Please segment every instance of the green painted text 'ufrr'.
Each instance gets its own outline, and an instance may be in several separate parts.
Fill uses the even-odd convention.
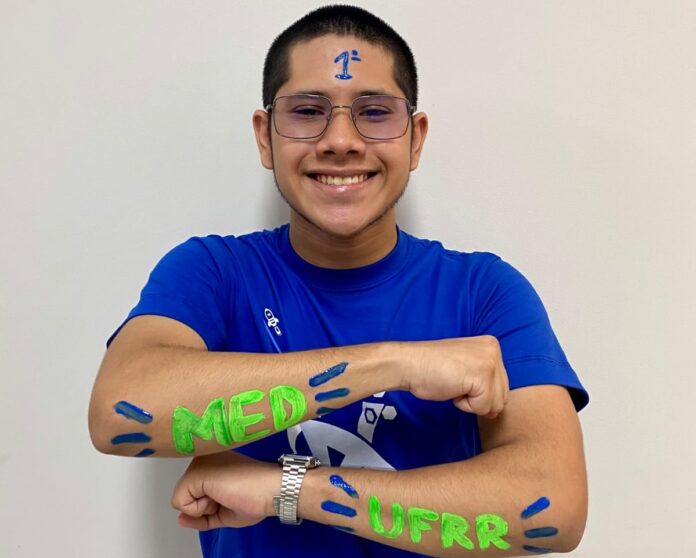
[[[387,530],[382,519],[379,499],[375,496],[371,496],[368,503],[369,518],[370,526],[376,534],[392,539],[399,537],[404,531],[406,515],[408,519],[408,529],[411,541],[415,543],[421,543],[423,532],[432,530],[432,523],[440,521],[440,536],[442,548],[451,548],[455,543],[468,550],[474,550],[475,545],[471,538],[466,536],[469,526],[466,519],[458,515],[445,512],[441,514],[429,509],[416,507],[409,507],[405,515],[403,505],[397,502],[393,502],[391,507],[392,513],[391,528]],[[503,537],[508,533],[508,523],[500,516],[493,514],[481,514],[475,518],[475,529],[479,547],[483,551],[492,545],[501,550],[507,550],[511,546]]]

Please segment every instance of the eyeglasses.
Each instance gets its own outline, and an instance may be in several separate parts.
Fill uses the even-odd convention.
[[[271,113],[276,132],[281,136],[294,139],[311,139],[321,136],[327,128],[332,118],[334,108],[348,108],[351,112],[351,118],[359,134],[367,139],[382,140],[396,139],[403,136],[407,131],[410,118],[415,111],[407,99],[388,95],[370,95],[358,97],[349,105],[332,105],[330,98],[319,95],[302,94],[277,97],[272,104],[267,106],[265,110]]]

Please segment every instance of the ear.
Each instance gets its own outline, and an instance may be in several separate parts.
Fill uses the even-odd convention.
[[[412,119],[412,131],[411,144],[410,171],[413,171],[417,168],[427,134],[428,130],[428,119],[426,113],[421,112],[414,115]]]
[[[256,110],[253,115],[252,120],[254,131],[262,165],[267,169],[273,170],[273,160],[272,149],[269,125],[270,121],[270,114],[263,110]]]

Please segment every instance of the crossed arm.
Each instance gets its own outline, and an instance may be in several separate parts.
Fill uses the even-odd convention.
[[[380,344],[279,355],[251,355],[209,352],[193,331],[171,320],[148,316],[131,320],[118,336],[103,363],[90,408],[90,428],[97,448],[113,453],[135,455],[130,443],[112,444],[113,436],[125,421],[111,409],[117,400],[134,402],[145,407],[154,419],[148,426],[151,448],[159,455],[209,455],[195,459],[175,489],[172,504],[181,511],[180,525],[201,529],[254,524],[272,514],[272,497],[279,492],[281,470],[277,465],[257,461],[223,450],[252,441],[242,438],[266,435],[292,419],[293,402],[286,398],[275,411],[269,402],[271,389],[278,386],[295,386],[307,405],[301,420],[312,418],[327,401],[317,401],[317,394],[334,391],[339,385],[350,392],[331,401],[337,407],[386,389],[410,389],[416,396],[436,400],[453,399],[459,408],[478,414],[484,453],[467,461],[396,472],[324,467],[308,471],[300,496],[298,516],[351,531],[363,537],[408,550],[436,556],[477,555],[515,556],[570,551],[578,544],[584,528],[587,500],[582,440],[578,420],[566,389],[555,386],[539,386],[515,390],[500,414],[508,395],[501,355],[491,360],[495,345],[487,337],[400,344]],[[236,440],[229,431],[216,436],[214,420],[197,432],[211,434],[206,442],[192,432],[193,451],[183,453],[175,441],[173,403],[196,417],[204,417],[206,407],[220,397],[229,408],[229,420],[216,424],[221,429],[234,423],[231,409],[236,408]],[[309,380],[347,361],[340,375],[313,387]],[[261,392],[265,396],[248,404],[233,397],[248,392]]]

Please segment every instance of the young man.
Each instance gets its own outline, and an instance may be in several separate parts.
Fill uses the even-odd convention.
[[[493,254],[449,252],[436,242],[415,239],[397,228],[394,207],[418,163],[428,128],[426,114],[415,112],[417,89],[415,63],[407,45],[387,24],[361,9],[339,6],[315,10],[291,26],[271,46],[264,69],[264,109],[254,112],[253,122],[262,164],[274,172],[279,191],[291,208],[290,225],[244,236],[194,238],[173,249],[159,262],[125,324],[112,337],[93,392],[89,424],[96,448],[109,453],[138,456],[197,456],[174,490],[173,505],[181,511],[180,524],[200,530],[204,556],[307,556],[522,555],[569,551],[577,545],[584,529],[587,500],[582,440],[576,412],[588,398],[557,341],[538,295],[520,273]]]

